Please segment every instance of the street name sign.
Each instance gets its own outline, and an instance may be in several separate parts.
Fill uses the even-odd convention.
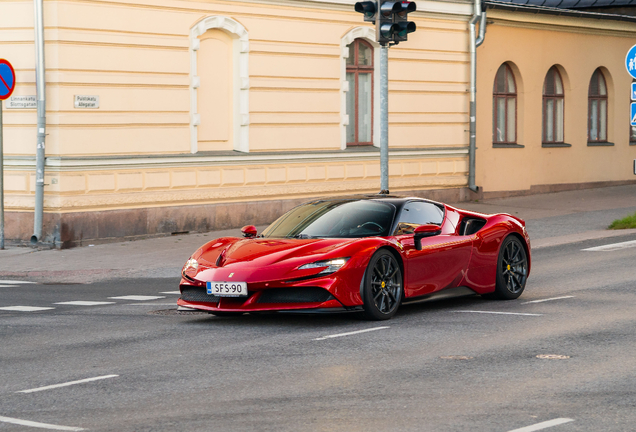
[[[99,96],[95,95],[75,95],[74,102],[74,108],[79,109],[99,109]]]
[[[37,99],[36,95],[13,95],[5,101],[5,107],[8,109],[37,109]]]

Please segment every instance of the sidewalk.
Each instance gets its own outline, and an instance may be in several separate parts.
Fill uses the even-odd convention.
[[[12,247],[0,252],[0,279],[21,279],[47,283],[89,283],[107,279],[130,278],[158,278],[171,277],[178,278],[182,265],[199,246],[215,238],[225,236],[242,236],[239,229],[228,230],[95,245],[63,250],[36,250],[26,247]],[[599,238],[632,235],[636,236],[636,230],[609,231],[605,228],[614,220],[636,212],[636,185],[632,185],[489,200],[477,202],[449,203],[460,208],[487,213],[505,212],[523,218],[526,222],[534,249]],[[259,233],[266,227],[260,226]]]

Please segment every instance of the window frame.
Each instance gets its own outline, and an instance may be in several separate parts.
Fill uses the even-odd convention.
[[[345,141],[346,146],[373,146],[374,126],[374,109],[375,51],[373,45],[363,38],[356,38],[347,47],[354,43],[354,57],[352,65],[346,64],[345,79],[347,73],[354,73],[354,89],[349,88],[349,91],[354,91],[354,113],[346,112],[349,117],[349,122],[354,122],[354,142],[349,142]],[[370,135],[371,141],[359,142],[359,132],[358,115],[359,109],[358,105],[359,97],[359,74],[371,74],[370,92],[371,96],[370,107],[371,110],[370,115]],[[371,65],[358,65],[359,53],[359,47],[361,43],[371,50],[370,61],[371,59]]]
[[[542,128],[542,144],[564,144],[565,132],[564,124],[565,120],[565,111],[564,88],[562,76],[556,66],[552,66],[549,70],[544,80],[543,90],[542,121],[543,121]],[[547,106],[549,101],[553,101],[552,124],[552,136],[556,138],[557,122],[557,110],[556,108],[559,101],[562,101],[563,112],[562,113],[562,126],[563,136],[561,140],[553,140],[551,141],[547,139],[548,132],[547,125]],[[561,85],[561,92],[559,95],[556,91],[556,84],[555,87],[555,94],[547,95],[546,92],[546,84],[550,73],[556,74],[555,83],[557,78]]]
[[[608,143],[609,139],[608,134],[608,123],[609,99],[608,95],[609,91],[607,85],[607,81],[601,69],[602,68],[597,68],[592,75],[588,88],[588,122],[587,133],[588,143],[594,144],[601,143]],[[600,138],[601,134],[601,127],[600,105],[603,101],[605,104],[605,139],[591,139],[591,129],[593,120],[592,117],[592,102],[597,100],[597,118],[596,120],[597,134]],[[595,76],[600,77],[599,84],[601,79],[605,89],[605,95],[592,95],[591,92],[593,80]]]
[[[518,136],[518,125],[517,121],[518,117],[518,109],[517,88],[518,88],[514,74],[509,64],[504,62],[497,70],[493,85],[493,117],[492,140],[494,146],[507,146],[514,147],[518,146],[517,140]],[[508,134],[508,125],[509,121],[508,110],[508,100],[510,99],[514,100],[514,141],[498,141],[496,132],[498,115],[499,112],[497,103],[498,99],[504,99],[505,112],[504,123],[505,128],[503,136],[507,138]],[[502,67],[504,67],[504,92],[497,92],[497,78]],[[514,92],[510,92],[508,88],[508,76],[511,76],[515,88]]]

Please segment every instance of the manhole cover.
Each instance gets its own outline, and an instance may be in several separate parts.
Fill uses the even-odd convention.
[[[563,359],[568,359],[571,357],[566,355],[550,354],[539,354],[541,355],[537,355],[536,358],[543,359],[554,359],[558,360]]]
[[[439,357],[442,359],[457,360],[469,360],[474,358],[469,356],[455,355],[450,355],[448,356],[443,356]]]
[[[148,312],[148,314],[153,315],[160,315],[164,316],[179,315],[191,316],[198,315],[208,315],[208,313],[203,311],[183,311],[175,309],[168,309],[166,310],[159,310]]]

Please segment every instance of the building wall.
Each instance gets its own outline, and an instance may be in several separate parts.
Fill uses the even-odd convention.
[[[506,191],[518,192],[538,188],[545,190],[564,184],[572,185],[593,183],[634,181],[633,162],[636,157],[636,145],[630,145],[630,85],[632,80],[625,68],[625,57],[630,47],[636,43],[636,24],[618,21],[577,18],[541,14],[488,10],[488,26],[484,43],[477,49],[478,65],[476,183],[487,193]],[[494,148],[492,135],[493,121],[493,86],[497,70],[505,62],[511,65],[517,85],[517,143],[522,147]],[[557,65],[564,83],[564,142],[572,147],[542,147],[542,99],[544,79],[552,65]],[[608,140],[613,146],[589,146],[587,136],[588,90],[591,76],[599,66],[604,73],[608,88]]]
[[[178,208],[291,199],[379,190],[379,153],[376,149],[343,150],[342,131],[349,121],[342,101],[347,90],[342,72],[347,53],[342,44],[346,36],[373,37],[373,30],[353,8],[353,1],[312,2],[306,1],[274,2],[144,0],[104,2],[44,1],[47,114],[45,213],[53,221],[71,213],[75,222],[96,212],[165,208],[167,214]],[[467,184],[467,127],[468,37],[466,30],[472,3],[465,1],[433,1],[418,5],[419,11],[410,15],[419,27],[407,42],[390,49],[390,187],[392,192],[457,188]],[[33,213],[36,109],[6,109],[5,114],[5,211]],[[17,70],[16,96],[36,95],[33,38],[33,4],[29,0],[0,3],[0,49]],[[31,231],[23,221],[7,227],[7,238],[29,239]],[[98,109],[74,108],[75,95],[99,95]],[[49,237],[59,235],[59,226],[44,231]],[[376,108],[374,124],[379,120]]]

